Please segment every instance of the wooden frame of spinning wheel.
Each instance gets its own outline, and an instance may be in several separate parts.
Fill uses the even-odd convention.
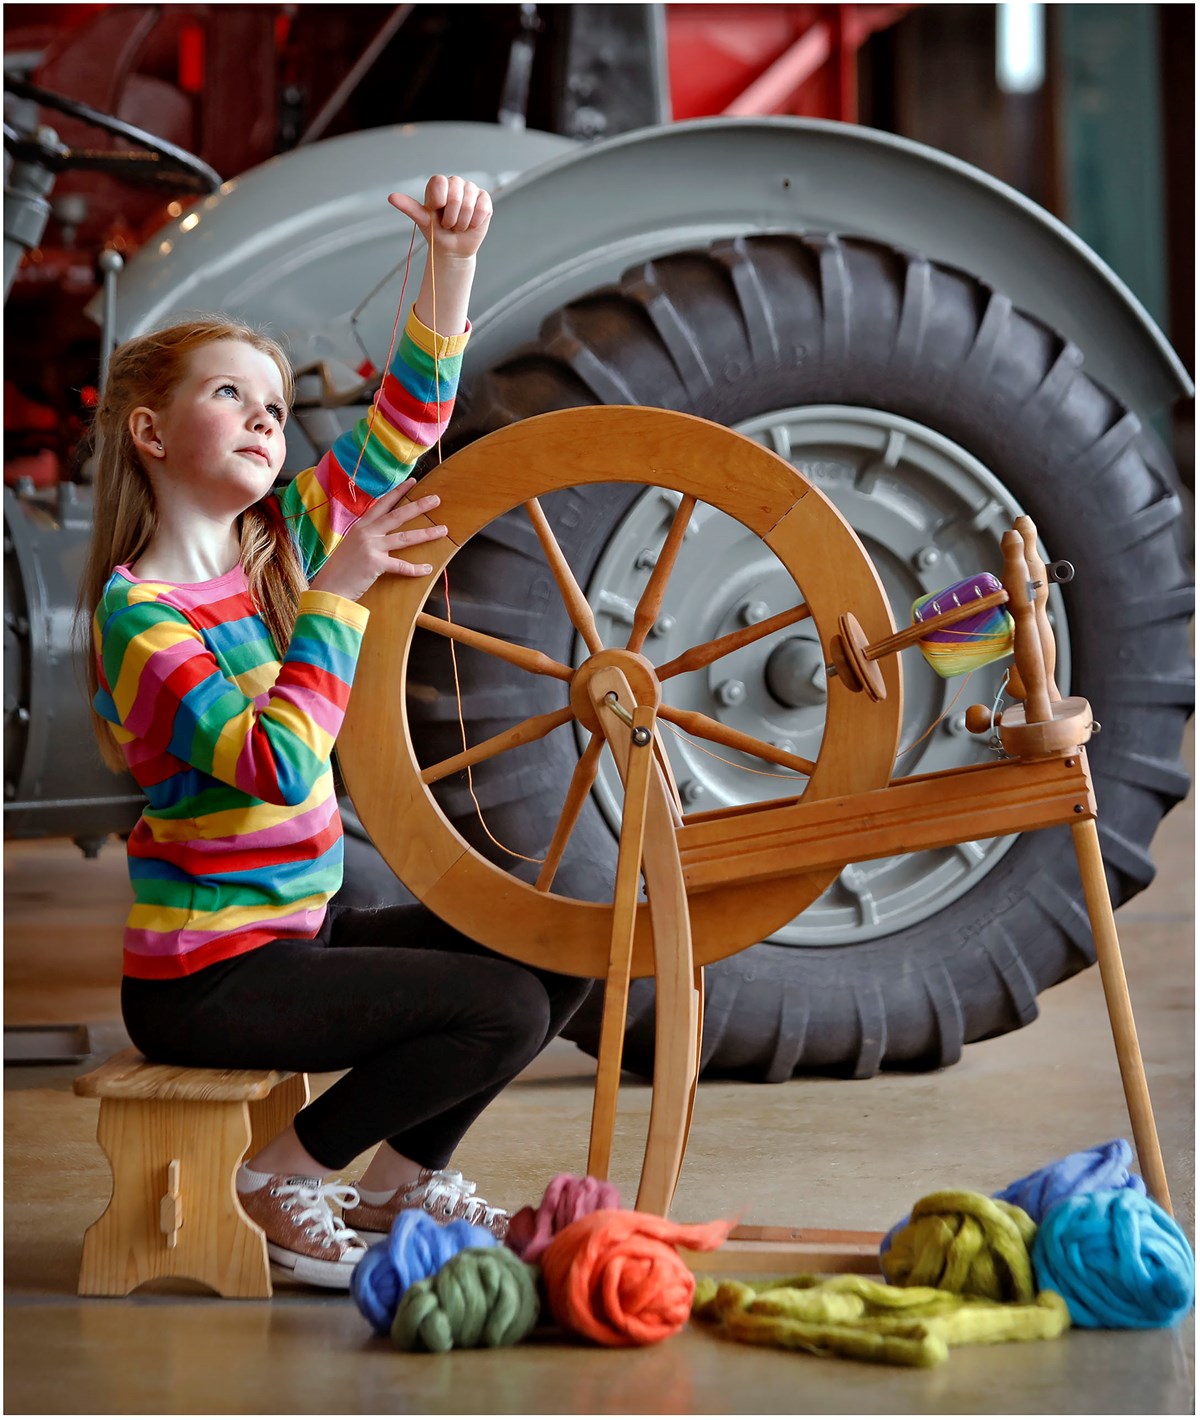
[[[609,1166],[630,978],[655,975],[656,1041],[652,1105],[637,1207],[666,1215],[682,1166],[698,1078],[704,965],[757,942],[811,904],[846,864],[1062,823],[1072,824],[1139,1159],[1152,1195],[1170,1205],[1095,829],[1096,808],[1084,748],[1093,720],[1086,700],[1061,700],[1053,683],[1054,645],[1045,609],[1046,579],[1032,526],[1005,534],[1003,586],[1017,628],[1010,691],[1021,699],[998,725],[1011,759],[891,781],[901,719],[899,651],[929,631],[930,623],[896,633],[878,576],[854,534],[829,501],[781,457],[717,424],[669,411],[609,406],[560,411],[512,425],[461,450],[422,482],[420,493],[439,492],[448,538],[425,549],[434,571],[424,578],[382,578],[362,601],[371,614],[338,751],[354,807],[385,860],[418,898],[458,929],[515,960],[606,982],[587,1172],[605,1178]],[[655,666],[642,654],[698,500],[736,518],[775,552],[803,592],[795,608]],[[786,626],[811,617],[831,671],[825,728],[817,761],[806,761],[704,716],[664,704],[663,683]],[[523,504],[573,624],[591,653],[579,668],[424,612],[423,606],[456,549],[495,518]],[[542,738],[573,719],[593,736],[565,790],[563,809],[535,885],[520,881],[476,852],[442,814],[429,785],[475,763]],[[681,499],[638,606],[625,648],[603,647],[593,616],[537,499],[567,486],[631,481],[673,490]],[[417,764],[405,708],[406,669],[414,630],[419,626],[569,685],[569,703],[428,767]],[[659,734],[659,720],[808,775],[798,796],[685,816]],[[625,793],[613,902],[592,904],[553,893],[553,879],[606,745],[614,756]],[[879,1233],[742,1227],[721,1252],[724,1264],[762,1270],[876,1270]]]

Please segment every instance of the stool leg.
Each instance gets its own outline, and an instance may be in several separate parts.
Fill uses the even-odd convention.
[[[278,1084],[265,1099],[249,1101],[251,1137],[246,1157],[253,1157],[268,1143],[290,1125],[295,1116],[309,1101],[310,1093],[307,1074],[291,1074]]]
[[[265,1237],[241,1210],[234,1192],[234,1174],[251,1138],[246,1102],[142,1101],[103,1099],[97,1137],[113,1168],[113,1195],[103,1216],[86,1231],[78,1290],[81,1295],[124,1296],[143,1283],[159,1277],[185,1277],[202,1282],[222,1296],[268,1298],[272,1293]],[[173,1246],[162,1230],[162,1199],[167,1193],[171,1162],[178,1161],[178,1225]]]

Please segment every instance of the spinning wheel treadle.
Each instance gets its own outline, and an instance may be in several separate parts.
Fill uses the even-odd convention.
[[[1080,698],[1062,702],[1053,683],[1054,646],[1045,612],[1045,574],[1027,518],[1005,537],[1004,593],[1017,628],[1010,691],[1025,702],[1004,715],[999,734],[1014,759],[891,782],[902,715],[899,652],[921,633],[895,631],[878,576],[853,532],[825,497],[779,456],[721,426],[676,412],[609,406],[558,411],[509,426],[461,450],[422,482],[421,494],[440,493],[447,538],[428,546],[429,577],[380,579],[363,600],[371,614],[338,753],[355,808],[383,857],[414,894],[453,926],[516,961],[607,981],[588,1172],[607,1175],[629,979],[655,974],[657,1033],[651,1119],[638,1208],[666,1214],[681,1168],[698,1072],[704,965],[754,944],[812,903],[847,863],[1063,822],[1073,827],[1135,1139],[1150,1191],[1170,1204],[1102,869],[1096,870],[1095,807],[1083,744],[1091,732],[1091,708]],[[688,651],[657,668],[643,653],[698,500],[734,517],[772,549],[798,586],[792,609]],[[574,627],[591,653],[579,668],[422,611],[457,549],[499,516],[523,504]],[[784,626],[811,619],[832,674],[818,758],[812,762],[670,703],[672,677],[707,665]],[[593,616],[537,499],[585,483],[636,482],[674,491],[680,502],[635,611],[626,647],[603,647]],[[562,812],[533,886],[486,859],[462,838],[439,807],[430,785],[494,755],[536,742],[572,720],[592,736],[564,790]],[[414,630],[419,626],[563,684],[565,703],[432,765],[417,763],[403,690]],[[685,818],[660,737],[658,721],[804,774],[790,797]],[[554,892],[553,879],[607,744],[626,790],[615,883],[610,902],[586,902]],[[865,1235],[855,1234],[852,1251],[820,1256],[861,1269]],[[794,1229],[782,1264],[796,1265]]]

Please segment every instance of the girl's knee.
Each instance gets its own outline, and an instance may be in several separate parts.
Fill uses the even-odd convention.
[[[515,1052],[522,1053],[541,1046],[549,1029],[551,1014],[551,1004],[546,988],[533,972],[514,962],[481,960],[479,978],[480,999],[506,1039],[512,1043]]]

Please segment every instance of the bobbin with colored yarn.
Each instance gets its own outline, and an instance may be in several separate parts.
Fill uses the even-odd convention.
[[[963,674],[1002,658],[1012,651],[1014,623],[1004,606],[996,606],[965,618],[955,624],[931,631],[917,642],[926,661],[938,675],[947,678]],[[1003,590],[1000,580],[991,573],[980,573],[954,584],[940,592],[923,596],[913,603],[912,618],[915,625]]]

